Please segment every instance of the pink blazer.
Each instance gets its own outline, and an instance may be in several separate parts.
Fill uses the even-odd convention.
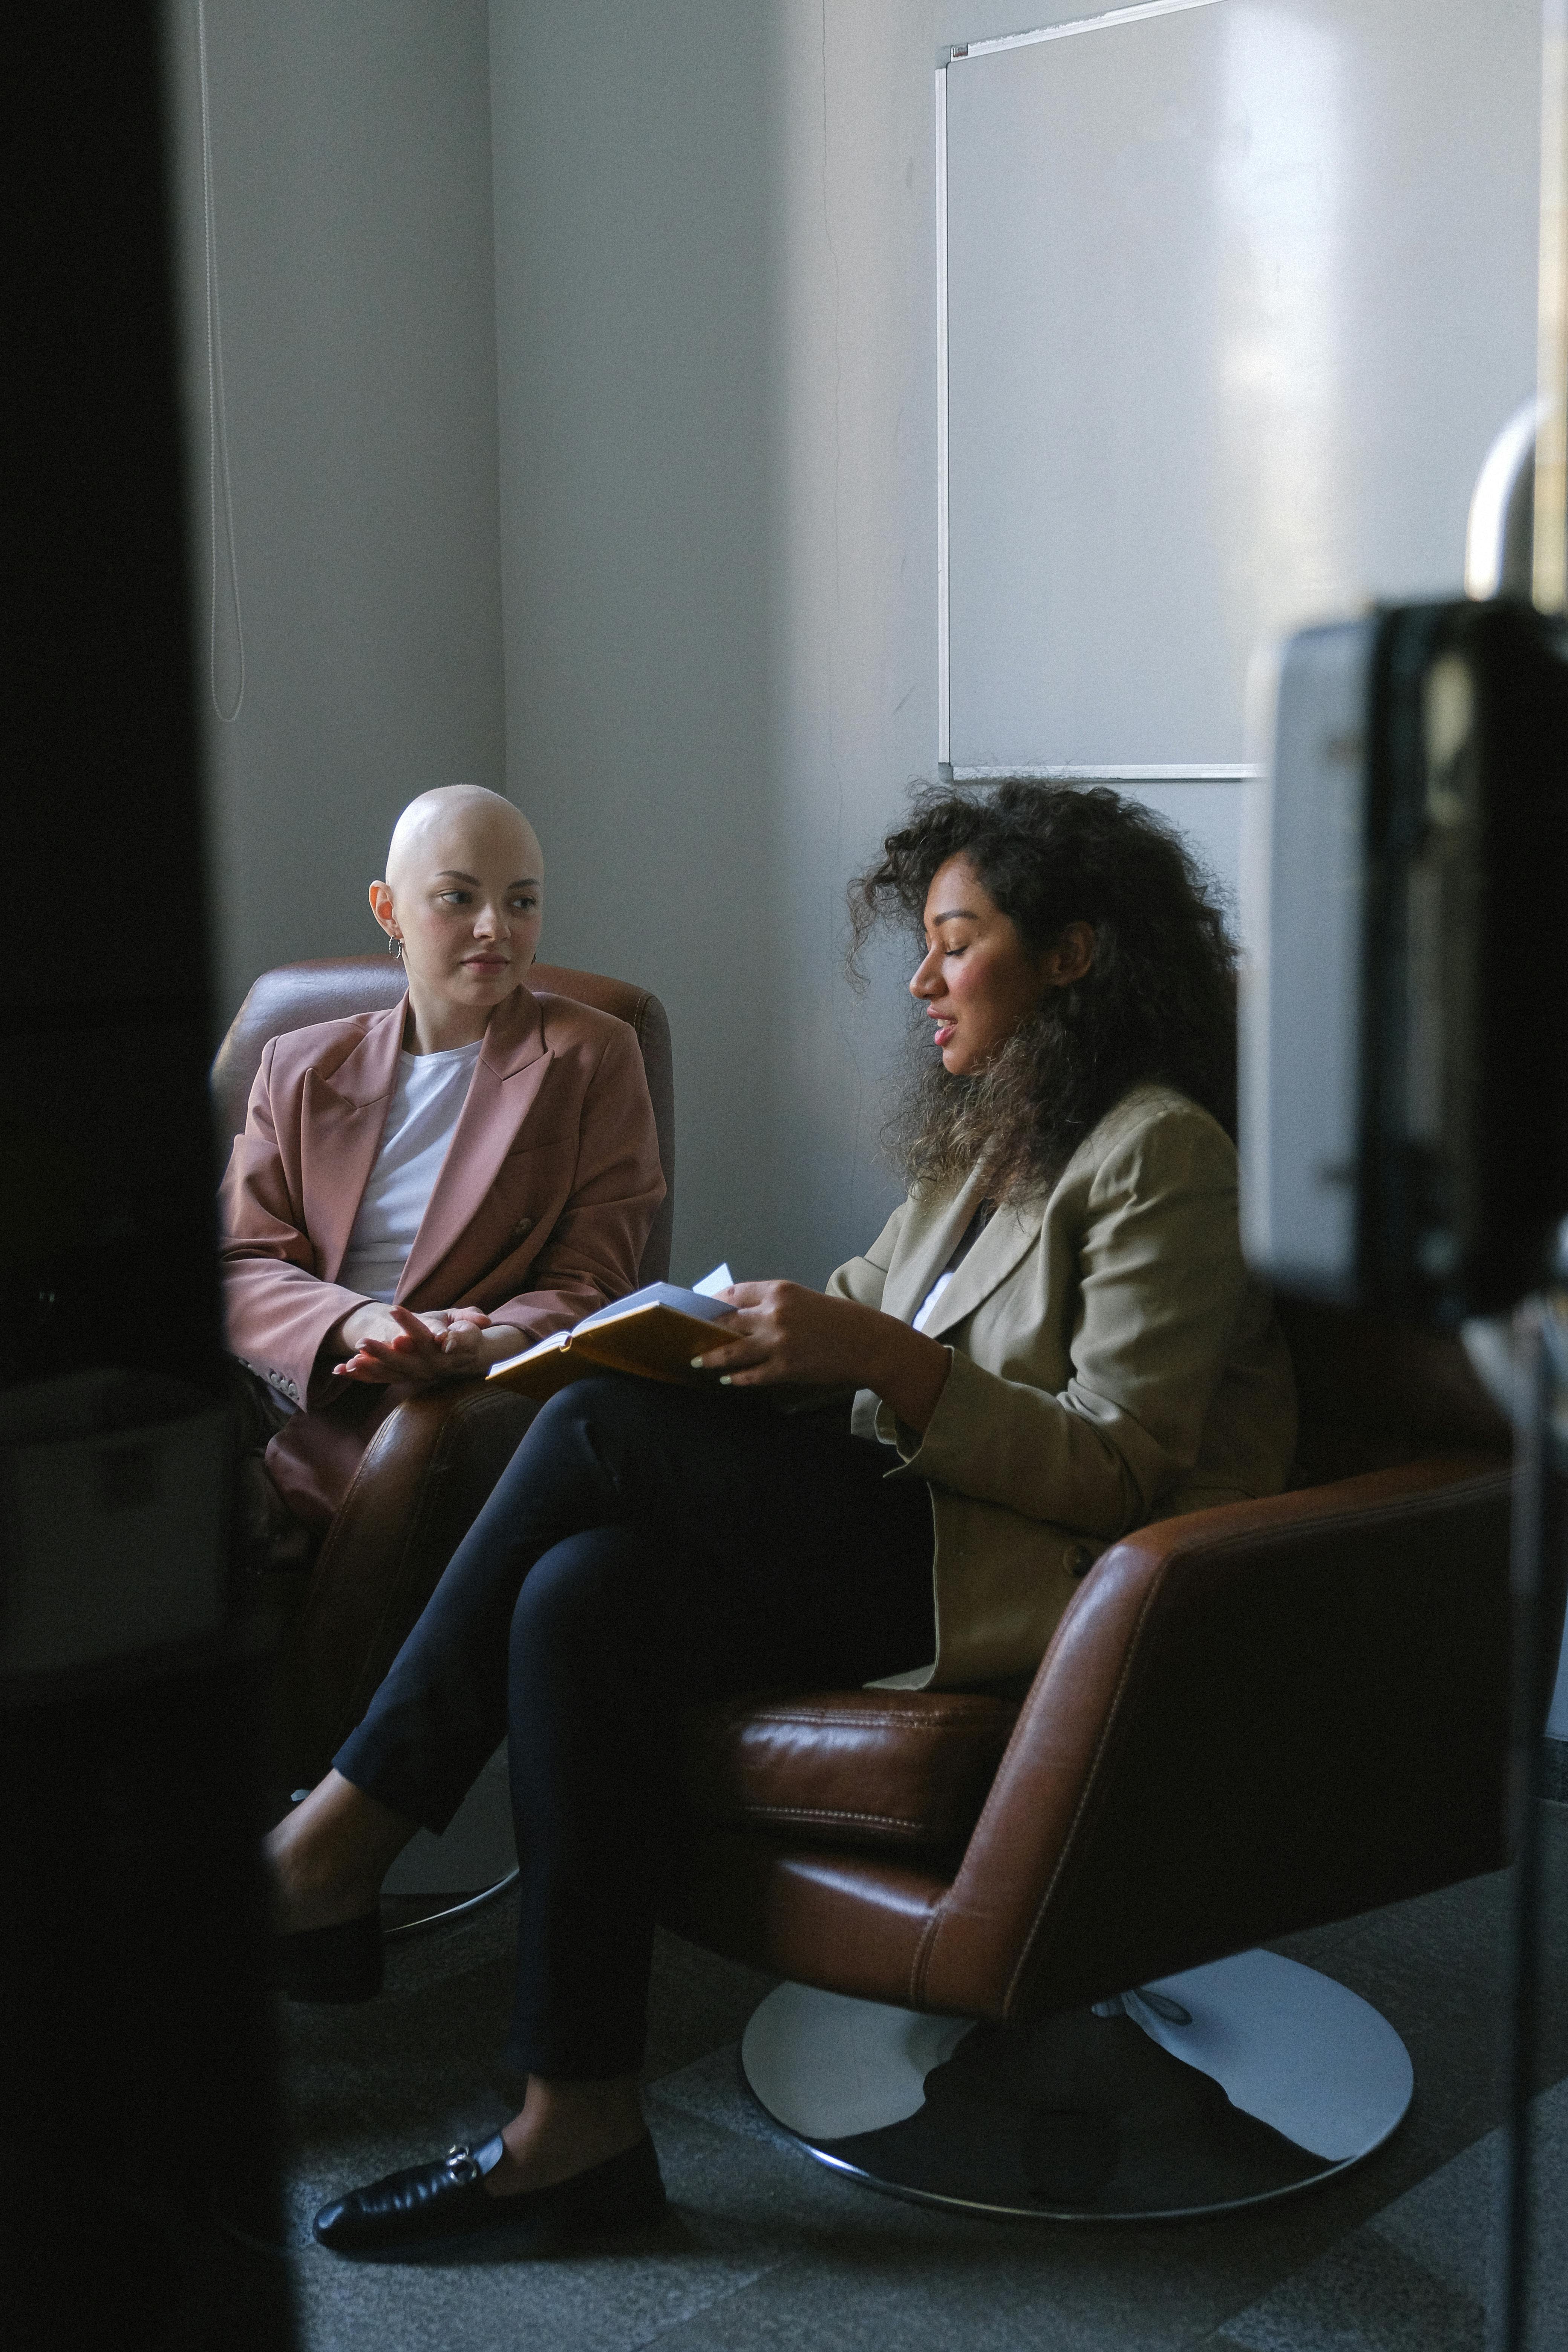
[[[416,1310],[474,1304],[517,1328],[520,1347],[561,1328],[635,1287],[640,1255],[664,1192],[651,1103],[636,1034],[624,1022],[565,998],[520,987],[492,1013],[467,1100],[397,1287],[395,1301]],[[364,1298],[336,1280],[376,1157],[396,1078],[406,1000],[389,1009],[283,1034],[267,1045],[220,1194],[220,1255],[230,1349],[299,1410],[268,1449],[268,1468],[290,1506],[306,1523],[324,1527],[336,1508],[376,1424],[407,1391],[335,1382],[317,1356],[330,1328]]]

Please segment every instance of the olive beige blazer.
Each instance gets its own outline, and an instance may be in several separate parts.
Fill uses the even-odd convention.
[[[396,1302],[419,1311],[472,1304],[516,1328],[520,1349],[634,1289],[642,1250],[665,1190],[652,1107],[637,1035],[626,1023],[566,998],[521,986],[492,1011],[469,1090],[395,1292]],[[337,1280],[388,1117],[402,1044],[406,998],[391,1008],[283,1034],[267,1045],[222,1189],[220,1259],[229,1349],[297,1412],[268,1448],[268,1468],[298,1517],[320,1527],[331,1517],[380,1418],[408,1391],[333,1381],[321,1349],[331,1328],[363,1298]]]
[[[1047,1198],[999,1208],[955,1271],[924,1328],[952,1350],[950,1375],[924,1436],[902,1426],[869,1391],[856,1396],[852,1425],[897,1447],[900,1475],[931,1484],[938,1655],[923,1675],[900,1678],[949,1687],[1003,1678],[1036,1665],[1083,1571],[1111,1540],[1151,1519],[1281,1489],[1294,1452],[1295,1404],[1290,1363],[1266,1293],[1243,1265],[1238,1230],[1237,1151],[1219,1124],[1184,1097],[1161,1085],[1131,1089],[1087,1137]],[[868,1253],[836,1270],[827,1289],[911,1322],[972,1220],[984,1187],[976,1176],[953,1192],[904,1201]]]

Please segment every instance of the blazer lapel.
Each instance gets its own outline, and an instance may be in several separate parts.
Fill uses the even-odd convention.
[[[542,1017],[537,1000],[521,985],[491,1015],[469,1090],[397,1287],[396,1301],[404,1304],[429,1279],[477,1214],[540,1091],[553,1055],[544,1043]]]
[[[307,1075],[301,1120],[302,1150],[301,1181],[306,1228],[314,1239],[321,1278],[335,1282],[344,1258],[354,1222],[380,1147],[395,1084],[406,1003],[406,997],[369,1021],[362,1039],[328,1079],[312,1071]]]
[[[977,1175],[972,1174],[957,1192],[921,1207],[906,1252],[901,1250],[889,1270],[883,1296],[883,1310],[905,1321],[911,1321],[939,1275],[942,1272],[978,1207],[983,1190]]]
[[[1039,1202],[1018,1207],[1005,1204],[998,1209],[954,1273],[923,1328],[932,1338],[962,1322],[1005,1279],[1037,1244],[1045,1213],[1045,1202]]]

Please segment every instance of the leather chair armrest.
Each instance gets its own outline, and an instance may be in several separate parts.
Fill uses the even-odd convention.
[[[931,1921],[920,1964],[920,2005],[1003,2017],[1075,2005],[1278,1936],[1423,1892],[1502,1864],[1508,1719],[1510,1474],[1490,1456],[1434,1460],[1151,1525],[1110,1549],[1085,1580],[1042,1663],[950,1894]]]
[[[358,1721],[453,1554],[516,1449],[537,1407],[531,1402],[480,1380],[429,1389],[403,1402],[378,1425],[330,1530],[280,1662],[285,1766],[292,1785],[312,1785]]]

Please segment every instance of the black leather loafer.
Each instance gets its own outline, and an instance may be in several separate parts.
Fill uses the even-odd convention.
[[[459,2145],[437,2162],[395,2173],[328,2203],[312,2224],[317,2241],[335,2252],[387,2258],[416,2257],[478,2234],[506,2231],[525,2242],[518,2251],[546,2251],[569,2235],[644,2230],[658,2222],[666,2209],[666,2196],[652,2141],[646,2136],[631,2148],[575,2177],[542,2189],[493,2198],[481,2185],[505,2152],[500,2134],[478,2148]]]
[[[367,2001],[382,1990],[384,1961],[381,1919],[378,1909],[337,1925],[278,1936],[274,1940],[274,1978],[278,1989],[295,2000],[345,2004]]]

